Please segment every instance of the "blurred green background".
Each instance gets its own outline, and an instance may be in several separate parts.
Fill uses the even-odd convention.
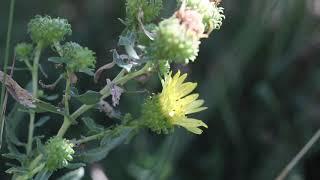
[[[197,136],[177,128],[174,134],[167,136],[153,134],[147,131],[142,132],[128,144],[116,148],[104,161],[87,166],[85,179],[90,179],[90,174],[93,170],[102,169],[110,180],[160,180],[164,179],[183,180],[272,180],[320,127],[320,20],[320,0],[270,0],[266,1],[248,0],[224,0],[222,5],[225,9],[226,18],[222,27],[202,43],[200,53],[196,63],[178,67],[189,73],[189,80],[198,81],[198,88],[201,98],[205,99],[208,109],[198,116],[210,126],[203,135]],[[28,21],[37,14],[45,14],[67,18],[73,27],[73,35],[67,39],[81,43],[96,52],[99,67],[111,61],[110,49],[116,48],[118,37],[124,27],[117,18],[125,18],[124,0],[16,0],[16,4],[12,38],[12,45],[22,41],[29,41],[26,31]],[[129,83],[125,88],[133,92],[125,94],[122,98],[119,110],[138,114],[140,105],[145,97],[160,90],[160,84],[156,77],[151,77],[148,83]],[[318,142],[289,175],[288,180],[320,180],[320,146]],[[3,61],[8,16],[9,0],[0,0],[0,65]],[[45,128],[37,129],[36,133],[50,136],[56,133],[63,120],[57,118],[50,121]],[[40,77],[45,83],[52,82],[58,75],[52,64],[46,63],[46,58],[52,52],[46,51],[42,59],[44,70],[49,74],[49,78]],[[96,90],[102,87],[106,82],[95,83],[86,75],[80,77],[79,88],[82,91],[89,89]],[[26,140],[28,117],[22,116],[17,130],[21,139]],[[23,85],[28,85],[30,75],[25,71],[16,71],[13,78]],[[98,121],[106,126],[115,122],[96,110],[90,113]],[[167,17],[172,13],[175,6],[175,0],[167,0],[161,17]],[[0,158],[0,179],[10,178],[4,172],[7,167],[4,158]],[[103,78],[112,78],[120,68],[104,73]],[[69,134],[83,130],[74,126]],[[55,179],[65,172],[64,169],[51,178]],[[13,100],[10,98],[8,110],[13,109]],[[148,89],[145,93],[134,92]],[[61,91],[63,87],[58,87],[57,91]],[[50,90],[48,94],[57,93]],[[18,63],[17,67],[23,66]]]

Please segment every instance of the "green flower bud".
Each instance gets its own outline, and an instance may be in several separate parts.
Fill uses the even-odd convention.
[[[31,20],[28,25],[28,31],[30,35],[32,40],[36,43],[42,42],[45,45],[49,45],[53,43],[62,41],[66,35],[71,35],[72,31],[71,26],[66,19],[54,18],[49,17],[51,16],[37,16]]]
[[[203,17],[203,22],[206,28],[206,31],[210,33],[212,30],[216,29],[220,29],[221,25],[222,25],[222,21],[225,17],[223,14],[223,8],[221,7],[217,7],[216,3],[209,0],[178,0],[181,2],[185,2],[187,8],[198,11]]]
[[[127,0],[126,6],[127,18],[129,22],[129,24],[136,23],[137,23],[137,19],[138,15],[142,10],[143,14],[143,22],[146,23],[150,22],[156,18],[159,15],[162,8],[162,0]]]
[[[45,150],[47,157],[46,168],[53,171],[64,167],[68,165],[68,162],[72,160],[73,159],[72,155],[75,153],[73,149],[74,144],[70,143],[68,140],[58,137],[54,137],[50,139],[49,139],[46,144],[45,146]]]
[[[16,45],[15,50],[16,57],[20,60],[29,60],[31,57],[33,49],[33,45],[28,43],[20,43]]]
[[[157,133],[167,133],[173,130],[174,126],[178,126],[186,128],[189,131],[196,134],[200,134],[204,131],[199,127],[208,127],[205,123],[200,120],[189,118],[188,115],[205,110],[207,108],[202,106],[205,101],[198,99],[199,95],[197,94],[189,94],[196,88],[197,84],[189,82],[183,83],[187,76],[187,74],[181,75],[179,71],[172,77],[170,72],[162,82],[163,89],[161,93],[156,95],[152,98],[147,99],[145,103],[142,108],[142,121],[146,127]]]
[[[193,61],[195,60],[198,54],[200,42],[196,34],[185,26],[180,24],[180,20],[175,17],[171,17],[160,22],[158,27],[156,31],[156,36],[153,42],[151,53],[155,56],[155,59],[168,59],[175,62],[180,63],[188,63],[190,60]]]
[[[87,69],[88,68],[94,68],[95,66],[96,61],[95,57],[95,53],[87,48],[88,47],[83,47],[80,45],[74,42],[66,42],[62,47],[62,49],[63,57],[67,59],[69,61],[65,64],[67,64],[67,68],[71,70],[72,72],[76,72]]]

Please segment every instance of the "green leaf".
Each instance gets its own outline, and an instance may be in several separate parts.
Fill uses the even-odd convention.
[[[89,90],[85,93],[81,95],[72,96],[74,97],[82,103],[88,105],[92,105],[97,104],[100,100],[102,96],[99,92],[97,92]]]
[[[25,144],[26,143],[22,143],[17,137],[13,128],[11,126],[13,125],[10,123],[6,123],[5,129],[6,131],[6,137],[8,142],[9,140],[9,143],[12,143],[17,146],[24,146]],[[9,120],[11,120],[10,118]]]
[[[94,70],[89,68],[87,68],[79,70],[79,72],[84,73],[90,76],[94,76],[95,75]]]
[[[125,46],[129,45],[130,46],[134,46],[136,40],[136,36],[135,33],[134,33],[130,31],[129,31],[127,32],[125,33],[127,34],[122,35],[119,37],[118,46]]]
[[[40,138],[37,137],[36,140],[37,149],[41,154],[46,155],[46,151],[44,146],[41,141]]]
[[[27,160],[27,156],[24,154],[18,154],[10,152],[11,153],[2,154],[2,156],[7,158],[10,159],[18,160],[20,162],[26,161]]]
[[[69,172],[61,177],[57,179],[60,180],[79,180],[83,178],[85,172],[83,167],[79,168],[79,169]]]
[[[49,60],[47,61],[59,64],[63,64],[63,63],[67,64],[69,62],[68,59],[61,57],[51,57],[47,59]]]
[[[49,120],[50,120],[50,116],[44,116],[42,117],[36,122],[34,126],[36,127],[40,127],[44,124]]]
[[[36,105],[36,108],[32,109],[35,111],[39,113],[46,112],[51,112],[57,114],[63,115],[64,117],[65,113],[64,110],[55,106],[51,104],[40,100],[36,100],[34,104]]]
[[[67,164],[66,168],[71,169],[77,169],[81,167],[85,167],[87,165],[83,163],[68,163],[68,166]]]
[[[90,131],[94,133],[98,133],[104,131],[104,127],[96,123],[92,118],[88,117],[83,117],[82,120],[85,125]]]
[[[14,174],[12,173],[17,174],[21,174],[19,175],[24,174],[28,173],[27,169],[26,168],[18,167],[12,167],[8,169],[5,171],[5,172],[9,174]]]
[[[52,174],[53,172],[46,170],[42,170],[42,171],[38,173],[34,179],[35,180],[48,180]]]
[[[126,44],[125,49],[128,55],[132,58],[136,59],[140,59],[140,58],[137,53],[133,46],[129,45],[127,45]]]
[[[112,150],[119,145],[125,142],[128,137],[130,137],[133,132],[134,128],[132,127],[127,127],[119,126],[107,133],[106,134],[100,143],[100,147],[96,148],[83,152],[79,154],[79,158],[85,162],[89,162],[90,163],[98,161],[105,158],[111,150]]]
[[[57,94],[53,94],[55,95],[50,95],[43,97],[45,99],[49,101],[53,101],[57,99],[58,99],[59,95]]]

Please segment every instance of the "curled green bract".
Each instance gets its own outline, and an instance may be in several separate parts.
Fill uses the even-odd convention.
[[[40,16],[38,15],[30,21],[28,25],[28,31],[30,35],[32,40],[36,43],[42,42],[45,45],[49,45],[64,40],[65,36],[67,35],[71,35],[72,31],[71,26],[66,19],[56,18],[52,18],[49,16]]]
[[[69,161],[70,161],[74,158],[72,156],[75,152],[73,149],[74,144],[70,143],[68,140],[58,137],[54,137],[50,139],[47,142],[45,146],[46,160],[46,168],[49,170],[53,171],[67,166]]]
[[[66,64],[68,69],[73,72],[78,72],[82,70],[84,70],[88,68],[94,68],[96,62],[95,53],[86,47],[82,47],[82,46],[74,42],[66,42],[62,47],[62,55],[67,61],[67,63]]]
[[[29,60],[31,58],[33,49],[33,45],[28,43],[20,43],[16,45],[15,50],[15,54],[17,58],[17,59],[22,60]]]
[[[149,128],[153,131],[159,133],[167,133],[173,130],[174,126],[179,126],[183,127],[189,131],[196,134],[201,134],[203,131],[199,128],[202,127],[208,128],[206,124],[200,120],[189,118],[188,115],[208,109],[202,106],[205,101],[198,99],[199,94],[189,94],[196,88],[197,84],[189,82],[184,83],[184,82],[188,74],[180,75],[179,71],[172,77],[170,72],[162,82],[163,89],[161,93],[153,97],[148,99],[145,103],[142,108],[142,122]]]

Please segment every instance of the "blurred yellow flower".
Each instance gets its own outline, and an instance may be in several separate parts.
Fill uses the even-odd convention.
[[[199,127],[208,127],[205,123],[200,120],[189,118],[187,115],[205,110],[207,108],[202,106],[205,101],[198,99],[199,94],[189,94],[196,88],[197,84],[196,83],[184,82],[187,76],[187,74],[180,75],[180,71],[172,77],[172,73],[167,74],[162,82],[163,89],[161,93],[148,100],[144,105],[143,110],[143,118],[149,128],[159,133],[163,132],[167,133],[168,131],[173,129],[174,125],[181,126],[187,129],[187,130],[196,134],[200,134],[204,131]]]

